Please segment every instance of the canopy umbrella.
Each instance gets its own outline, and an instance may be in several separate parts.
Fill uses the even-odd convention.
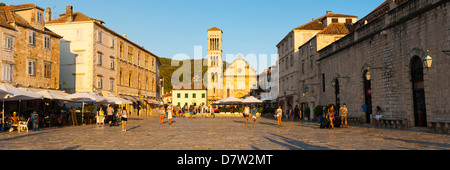
[[[67,99],[73,100],[76,102],[82,102],[82,122],[84,122],[84,103],[87,102],[100,103],[104,102],[107,103],[108,101],[107,99],[103,97],[96,94],[87,92],[88,91],[82,91],[66,96]]]
[[[219,103],[225,105],[238,104],[242,103],[242,100],[237,98],[233,96],[229,97],[223,100],[222,103]]]
[[[108,98],[107,96],[106,98],[114,102],[114,104],[133,104],[133,102],[119,97],[112,94],[109,94]]]
[[[2,125],[4,129],[4,114],[5,116],[4,109],[4,102],[7,101],[27,100],[43,99],[43,96],[39,94],[32,92],[28,91],[13,87],[9,85],[3,84],[1,84],[0,87],[0,99],[1,97],[3,101],[2,114]]]
[[[262,101],[252,96],[248,96],[250,97],[246,97],[243,101],[242,99],[242,103],[247,104],[251,104],[262,103]]]
[[[225,99],[220,99],[222,100],[219,100],[211,104],[212,105],[218,105],[222,104]]]
[[[44,98],[52,100],[57,100],[70,101],[72,100],[65,97],[67,96],[60,93],[48,90],[42,90],[35,93],[37,93],[43,95]]]

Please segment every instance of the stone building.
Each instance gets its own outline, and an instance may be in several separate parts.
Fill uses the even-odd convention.
[[[252,90],[257,88],[257,77],[256,70],[249,66],[247,62],[239,55],[236,60],[233,61],[226,69],[223,76],[223,80],[224,86],[222,99],[224,99],[233,96],[237,98],[241,98],[248,94]]]
[[[297,63],[300,68],[298,75],[298,84],[297,88],[300,90],[299,103],[304,117],[313,118],[313,110],[316,105],[319,105],[320,97],[319,93],[320,89],[319,83],[321,80],[320,68],[318,63],[316,62],[319,58],[318,51],[332,43],[338,40],[351,32],[353,28],[353,23],[342,23],[331,23],[325,28],[304,44],[298,48],[299,61]],[[305,112],[306,108],[310,109],[309,113]]]
[[[102,94],[104,97],[113,94],[127,99],[133,101],[134,105],[128,105],[128,110],[133,110],[132,114],[143,115],[150,115],[160,102],[159,69],[160,64],[158,56],[155,55],[141,46],[126,38],[126,35],[121,35],[105,26],[103,21],[89,17],[80,12],[73,12],[72,6],[66,6],[66,13],[60,15],[60,18],[52,20],[47,22],[48,27],[64,37],[61,41],[61,88],[69,93],[73,93],[81,91],[85,91]]]
[[[278,57],[279,79],[279,85],[278,104],[284,109],[288,109],[295,106],[300,104],[299,99],[302,94],[301,89],[298,84],[299,80],[300,68],[295,64],[299,62],[299,47],[303,45],[318,33],[325,29],[329,24],[334,23],[355,23],[357,19],[356,16],[340,14],[335,14],[328,10],[327,13],[319,18],[315,19],[313,18],[311,22],[307,23],[292,30],[277,44],[279,59]]]
[[[427,50],[436,51],[449,50],[450,44],[450,17],[449,13],[450,1],[444,0],[410,0],[392,1],[388,0],[355,24],[356,29],[346,36],[319,51],[320,71],[322,78],[320,82],[320,104],[327,104],[335,103],[340,104],[346,103],[349,110],[349,116],[359,116],[365,118],[366,122],[370,122],[370,113],[374,113],[376,106],[380,106],[384,115],[389,118],[400,118],[407,119],[409,125],[423,127],[431,120],[450,120],[450,105],[448,105],[450,90],[450,56],[442,52],[427,53]],[[431,68],[424,68],[423,59],[429,54],[433,59],[433,64]],[[361,107],[364,104],[368,107],[366,114]],[[331,87],[333,78],[334,80],[335,87]],[[372,76],[368,79],[368,75]]]
[[[51,13],[49,8],[46,10],[33,4],[25,4],[21,5],[13,5],[0,8],[1,42],[1,47],[2,83],[5,83],[20,87],[42,88],[49,89],[59,89],[60,41],[61,36],[49,30],[45,23],[45,19],[51,18]],[[46,16],[44,17],[44,12]]]

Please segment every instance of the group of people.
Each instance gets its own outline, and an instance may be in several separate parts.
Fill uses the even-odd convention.
[[[126,107],[123,107],[119,112],[119,109],[118,108],[114,109],[113,106],[114,105],[109,105],[106,110],[106,117],[102,106],[100,105],[96,115],[96,119],[97,117],[99,127],[101,127],[104,119],[109,122],[107,123],[111,126],[116,122],[113,122],[118,120],[113,118],[115,115],[118,119],[119,117],[122,124],[122,131],[126,132],[126,126],[129,112],[126,110]]]
[[[344,125],[345,122],[345,126],[343,127],[347,128],[347,118],[348,110],[345,103],[342,105],[344,106],[339,109],[337,116],[339,116],[339,117],[341,121],[341,125]],[[335,110],[333,104],[327,111],[326,118],[329,120],[330,124],[330,128],[333,129],[334,129],[334,124],[333,122],[335,118]]]
[[[191,105],[190,106],[186,105],[182,107],[176,106],[171,105],[171,103],[168,103],[167,107],[163,106],[160,106],[160,118],[159,123],[163,124],[164,119],[166,116],[169,120],[169,125],[171,125],[173,116],[177,116],[185,118],[185,115],[188,114],[190,119],[194,116],[196,118],[198,118],[198,115],[208,117],[215,117],[214,110],[211,106],[209,107],[202,105],[199,106]]]

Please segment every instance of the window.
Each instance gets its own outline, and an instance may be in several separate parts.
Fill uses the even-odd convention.
[[[292,54],[291,53],[290,60],[290,66],[293,67],[294,65],[294,58]]]
[[[192,96],[192,98],[196,98],[196,93],[193,93]]]
[[[102,31],[100,30],[98,30],[98,35],[97,39],[98,37],[97,41],[98,43],[102,43]]]
[[[142,52],[138,51],[138,66],[141,66],[141,53]]]
[[[120,42],[119,48],[120,52],[120,57],[119,55],[120,59],[123,59],[124,51],[123,47],[124,48],[123,42]]]
[[[147,55],[145,55],[144,62],[144,68],[148,69],[149,67],[149,56]]]
[[[313,60],[313,56],[310,56],[310,68],[313,69],[314,64]]]
[[[103,77],[102,76],[98,76],[97,79],[97,87],[98,89],[102,89],[103,87]]]
[[[110,91],[113,91],[114,89],[114,79],[112,78],[110,78],[110,83],[109,81],[110,85]]]
[[[13,38],[10,36],[6,36],[8,35],[4,36],[4,42],[3,47],[7,49],[12,50],[13,48]]]
[[[128,82],[128,86],[131,87],[132,73],[130,71],[129,75],[128,79],[129,78]]]
[[[41,24],[43,23],[43,12],[39,11],[37,11],[37,22]]]
[[[138,89],[141,89],[141,80],[139,72],[138,75]]]
[[[51,49],[51,38],[49,36],[45,36],[44,39],[44,48],[47,49]]]
[[[11,72],[12,68],[11,70],[11,65],[9,65],[5,64],[4,66],[3,64],[3,81],[12,81],[12,75],[11,77],[12,73]]]
[[[177,98],[181,98],[181,94],[179,93],[177,93]]]
[[[332,21],[332,23],[338,23],[338,19],[337,18],[333,18]]]
[[[155,79],[152,79],[152,91],[155,91],[156,86],[155,81]]]
[[[188,93],[185,93],[185,98],[188,98]]]
[[[128,60],[131,64],[133,61],[133,48],[130,46],[128,46]]]
[[[111,42],[110,46],[113,50],[115,47],[115,42],[114,38],[111,37]]]
[[[145,90],[148,90],[149,88],[149,83],[148,79],[149,81],[148,77],[146,77],[145,82]]]
[[[49,63],[44,63],[44,77],[47,78],[51,78],[51,64]]]
[[[28,31],[28,44],[33,45],[34,47],[35,43],[35,36],[36,36],[34,31]]]
[[[36,70],[35,71],[36,67],[36,61],[33,61],[29,60],[27,66],[27,74],[31,76],[35,76]]]
[[[353,23],[352,19],[346,19],[346,23],[351,24]]]
[[[104,53],[98,52],[98,65],[101,66],[102,66],[102,62],[103,54]]]
[[[115,60],[113,56],[110,56],[110,69],[114,70],[115,68]]]
[[[122,70],[119,70],[119,81],[120,85],[123,85],[123,74]]]
[[[202,93],[202,98],[205,98],[206,94],[205,96],[205,93]]]

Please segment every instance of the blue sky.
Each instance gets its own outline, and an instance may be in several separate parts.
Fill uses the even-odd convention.
[[[65,6],[72,5],[74,12],[79,11],[90,17],[104,21],[106,26],[121,34],[127,34],[127,38],[144,47],[148,50],[161,57],[170,58],[179,53],[184,53],[193,58],[194,54],[194,46],[202,46],[203,50],[202,56],[206,57],[207,34],[206,30],[214,26],[224,30],[223,46],[224,54],[241,54],[245,56],[251,54],[265,54],[269,55],[277,53],[276,44],[295,27],[305,24],[315,18],[325,15],[326,11],[332,11],[333,13],[355,15],[361,19],[386,0],[273,0],[227,0],[223,1],[201,0],[130,0],[124,1],[98,0],[0,0],[8,5],[33,3],[43,8],[51,7],[53,13],[52,19],[58,18],[60,14],[65,13]],[[266,68],[276,61],[272,61],[266,66],[257,66],[258,62],[248,61],[253,68]],[[236,58],[226,58],[226,62],[231,62]],[[258,73],[264,70],[259,69]]]

